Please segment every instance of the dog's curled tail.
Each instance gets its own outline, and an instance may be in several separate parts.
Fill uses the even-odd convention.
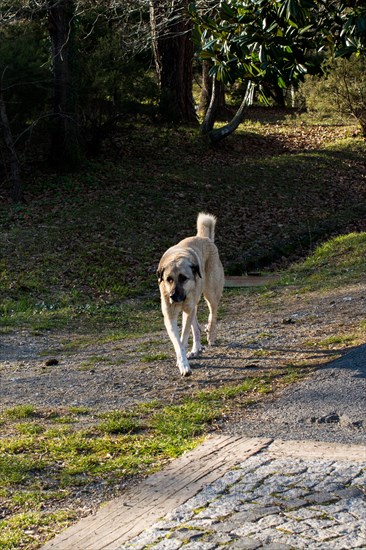
[[[197,236],[200,237],[208,238],[214,242],[215,233],[216,217],[210,214],[202,212],[198,214],[197,221]]]

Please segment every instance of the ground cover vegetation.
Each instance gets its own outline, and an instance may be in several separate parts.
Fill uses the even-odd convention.
[[[365,205],[364,141],[354,136],[355,126],[318,126],[287,118],[282,124],[283,114],[269,112],[274,122],[267,124],[257,118],[263,115],[259,109],[222,151],[207,149],[194,130],[186,130],[145,128],[142,136],[139,127],[131,126],[106,144],[104,153],[98,162],[89,162],[82,173],[63,175],[34,173],[25,187],[28,204],[1,207],[1,323],[4,328],[23,322],[35,329],[78,320],[81,315],[105,325],[122,308],[125,312],[120,328],[129,333],[139,326],[139,317],[133,312],[140,295],[149,293],[155,298],[144,302],[144,307],[156,310],[156,268],[162,251],[174,242],[195,230],[194,221],[198,210],[214,211],[219,220],[218,243],[227,274],[240,274],[301,257],[319,240],[333,233],[364,229]],[[123,151],[123,159],[118,160],[118,151]]]
[[[58,346],[37,357],[35,375],[57,376],[49,356],[69,357],[68,370],[78,376],[93,376],[105,371],[110,379],[117,368],[141,380],[141,372],[163,372],[167,364],[172,370],[170,350],[160,342],[163,325],[160,313],[155,270],[163,250],[194,231],[197,212],[204,209],[218,216],[217,241],[227,276],[275,269],[283,274],[276,287],[259,290],[226,290],[219,315],[222,322],[238,318],[237,302],[248,308],[263,331],[222,348],[227,356],[242,348],[248,356],[232,378],[197,370],[197,382],[181,388],[161,387],[159,377],[155,394],[136,390],[136,400],[122,407],[43,404],[17,401],[15,389],[12,404],[0,409],[0,547],[37,549],[47,538],[140,478],[196,445],[208,431],[218,429],[227,418],[301,378],[345,348],[362,342],[365,321],[346,326],[341,322],[320,334],[314,312],[307,313],[309,325],[284,313],[283,328],[303,332],[303,348],[321,350],[278,359],[273,344],[275,336],[266,319],[293,301],[331,298],[349,304],[349,287],[363,282],[366,241],[365,153],[362,86],[365,26],[363,3],[331,2],[316,20],[318,2],[255,2],[233,2],[212,2],[209,15],[204,2],[191,3],[189,19],[186,2],[153,2],[149,13],[146,1],[98,4],[65,0],[59,2],[3,2],[1,7],[0,158],[1,197],[0,212],[0,336],[10,338],[16,351],[25,335],[35,343],[49,339]],[[220,87],[220,98],[208,128],[225,128],[246,96],[236,133],[213,147],[198,127]],[[33,369],[20,361],[0,362],[0,375],[8,381]],[[325,33],[333,49],[346,58],[336,61],[320,53]],[[173,82],[167,77],[191,58],[192,72]],[[199,117],[195,108],[208,88],[209,100]],[[125,342],[122,360],[107,347]],[[318,75],[296,88],[311,66]],[[176,53],[167,65],[162,64],[167,49]],[[248,81],[255,84],[250,97],[254,104],[248,109]],[[260,97],[267,98],[267,107],[259,106]],[[133,361],[137,356],[145,371]],[[293,97],[302,110],[293,108]],[[306,60],[298,58],[306,48]]]

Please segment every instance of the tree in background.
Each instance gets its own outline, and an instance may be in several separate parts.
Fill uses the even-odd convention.
[[[211,67],[211,76],[217,80],[227,83],[241,82],[245,84],[246,92],[237,113],[228,125],[217,130],[212,129],[215,116],[214,108],[209,114],[211,118],[209,124],[205,119],[205,124],[211,141],[219,141],[234,131],[242,121],[246,108],[252,101],[255,89],[266,99],[266,90],[270,85],[282,88],[301,79],[315,59],[309,54],[313,38],[311,31],[308,27],[307,12],[302,10],[296,13],[296,24],[293,23],[294,17],[284,9],[284,3],[260,0],[257,2],[230,0],[226,2],[219,2],[208,16],[202,9],[202,4],[191,7],[191,14],[196,24],[197,31],[195,37],[200,39],[202,49],[201,56],[204,60],[209,60]],[[215,98],[212,98],[211,105],[215,103]],[[214,94],[217,88],[215,85],[213,89]]]
[[[21,169],[27,160],[42,162],[51,149],[52,166],[58,170],[75,168],[84,156],[97,154],[103,139],[117,131],[120,123],[130,117],[154,120],[159,102],[160,118],[170,122],[196,124],[197,120],[192,91],[194,45],[211,80],[205,79],[207,92],[212,89],[202,130],[215,142],[235,131],[255,93],[265,99],[270,95],[281,96],[281,90],[296,87],[305,75],[321,71],[321,64],[328,53],[349,58],[353,54],[364,58],[366,49],[366,8],[363,0],[325,2],[321,0],[191,0],[126,0],[119,2],[112,0],[1,0],[0,12],[0,175],[12,183],[14,197],[21,197]],[[219,129],[213,129],[222,102],[224,85],[237,82],[244,98],[238,111],[229,124]],[[32,140],[31,156],[25,154],[31,136]],[[154,55],[157,74],[151,70]],[[354,114],[363,120],[362,112],[353,110]]]
[[[53,168],[60,170],[74,169],[86,153],[96,153],[103,138],[114,129],[123,116],[129,113],[136,115],[140,106],[146,111],[146,104],[154,105],[157,96],[156,87],[147,68],[151,66],[151,44],[149,24],[149,6],[145,0],[127,0],[120,4],[110,1],[95,4],[92,0],[41,0],[37,2],[10,0],[0,3],[0,89],[1,93],[0,130],[0,177],[15,187],[14,168],[17,160],[17,179],[19,183],[22,169],[28,161],[42,161],[47,155]],[[32,152],[29,156],[26,148],[32,138]],[[22,195],[21,190],[11,194],[18,200]]]
[[[151,39],[149,21],[149,7],[146,1],[130,0],[119,4],[111,3],[107,12],[105,4],[83,13],[78,22],[78,50],[80,58],[78,76],[79,120],[87,148],[88,155],[97,155],[100,151],[104,139],[115,134],[121,124],[128,119],[142,119],[147,122],[155,118],[159,93],[154,72],[151,68],[152,64]]]
[[[7,160],[6,161],[6,165],[9,169],[9,177],[11,188],[11,196],[15,202],[21,202],[23,199],[22,183],[21,179],[20,166],[16,148],[15,141],[9,121],[4,95],[2,90],[0,87],[0,129],[2,129]]]
[[[82,156],[77,115],[77,86],[75,82],[75,68],[77,61],[77,55],[75,51],[74,20],[76,13],[75,0],[47,0],[48,25],[51,42],[52,64],[54,83],[54,120],[50,153],[52,165],[58,168],[67,170],[77,168],[80,164]]]
[[[326,50],[337,51],[339,55],[350,55],[355,52],[362,54],[365,48],[366,10],[363,2],[344,2],[335,1],[327,3],[315,0],[288,0],[281,2],[274,0],[230,0],[217,2],[212,8],[212,2],[198,1],[190,5],[190,13],[195,24],[195,37],[201,48],[200,58],[209,62],[211,66],[210,73],[213,79],[227,83],[239,81],[246,83],[246,90],[244,98],[235,116],[228,125],[216,130],[212,129],[215,118],[215,98],[212,97],[210,106],[203,127],[212,142],[219,141],[234,131],[242,121],[246,108],[253,98],[253,92],[255,88],[264,100],[268,99],[268,87],[285,89],[291,86],[297,87],[307,73],[319,73]],[[219,87],[213,86],[213,96]],[[204,8],[206,4],[210,8],[207,13]]]
[[[197,119],[192,94],[193,68],[193,57],[192,24],[187,12],[188,0],[176,0],[168,1],[152,0],[150,6],[150,17],[153,49],[160,92],[160,112],[165,120],[193,124],[197,123]]]
[[[47,30],[43,28],[36,16],[29,20],[29,14],[19,9],[8,13],[11,23],[7,24],[8,20],[4,17],[0,29],[0,170],[3,174],[4,179],[9,182],[11,195],[16,202],[22,201],[23,195],[21,181],[22,165],[24,161],[24,154],[28,148],[31,137],[37,126],[52,116],[50,108],[51,88],[52,90],[48,59]]]

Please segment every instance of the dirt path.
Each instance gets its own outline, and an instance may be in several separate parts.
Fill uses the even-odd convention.
[[[348,336],[347,345],[351,346],[366,342],[360,323],[365,320],[365,294],[362,284],[323,293],[312,293],[298,296],[290,289],[272,290],[266,293],[246,292],[241,293],[225,292],[221,318],[219,323],[218,346],[206,350],[202,358],[192,361],[193,377],[182,379],[174,362],[173,349],[162,326],[161,331],[131,340],[101,343],[94,337],[84,338],[77,334],[67,334],[33,336],[25,332],[2,335],[0,348],[1,406],[6,408],[26,402],[44,408],[82,406],[101,411],[127,407],[134,403],[156,399],[169,403],[174,402],[201,389],[218,387],[230,383],[239,383],[243,377],[290,365],[297,366],[322,364],[338,356],[346,346],[345,342],[327,343],[327,338]],[[152,361],[148,358],[163,353],[166,359]]]
[[[260,437],[275,438],[283,440],[311,440],[349,444],[365,444],[366,428],[366,345],[362,345],[350,351],[340,358],[326,365],[318,370],[310,377],[287,387],[277,399],[259,403],[245,411],[236,411],[227,424],[227,431],[232,434]],[[366,447],[364,447],[364,455],[366,460]]]

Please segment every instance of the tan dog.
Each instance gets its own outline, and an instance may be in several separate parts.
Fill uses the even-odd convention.
[[[175,349],[178,367],[182,376],[187,376],[191,374],[188,358],[197,357],[202,350],[201,343],[201,333],[197,318],[197,307],[200,299],[203,294],[209,308],[209,315],[207,329],[208,344],[213,345],[215,340],[217,311],[224,284],[224,272],[214,240],[216,218],[210,214],[200,213],[197,219],[197,236],[188,237],[166,251],[160,261],[157,272],[161,298],[161,305],[166,329]],[[192,328],[193,342],[192,348],[188,356],[186,351],[190,329]],[[183,316],[181,338],[179,337],[178,324],[178,317],[181,311]]]

